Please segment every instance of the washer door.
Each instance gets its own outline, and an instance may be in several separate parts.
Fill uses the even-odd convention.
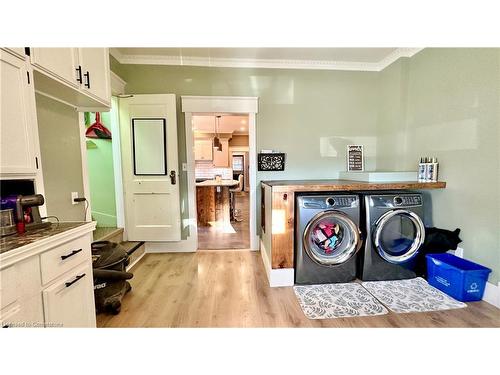
[[[419,216],[413,212],[401,209],[387,212],[379,218],[375,224],[375,229],[373,238],[374,244],[380,256],[387,261],[393,263],[403,263],[413,258],[423,243],[425,238],[425,228],[423,223]]]
[[[359,229],[349,216],[341,212],[333,210],[328,210],[319,213],[311,219],[304,230],[303,239],[303,247],[308,256],[317,264],[325,266],[333,266],[341,264],[350,259],[360,248],[362,243]]]

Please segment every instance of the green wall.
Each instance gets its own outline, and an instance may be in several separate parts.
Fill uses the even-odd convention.
[[[95,146],[87,147],[87,160],[91,200],[92,218],[97,221],[97,227],[117,227],[114,176],[112,146],[112,140],[102,139],[88,139],[87,145],[91,141]],[[103,112],[101,115],[101,122],[111,131],[110,112]],[[94,123],[95,119],[95,113],[90,113],[90,124]]]
[[[180,107],[180,95],[249,96],[259,96],[259,111],[257,115],[256,143],[258,149],[274,149],[287,153],[285,172],[257,172],[257,181],[272,179],[337,178],[338,172],[345,169],[345,146],[350,143],[360,142],[367,143],[366,150],[369,157],[367,165],[374,167],[375,157],[374,149],[377,130],[377,73],[369,72],[221,68],[138,65],[120,65],[115,62],[111,65],[115,72],[127,82],[126,91],[134,94],[174,93],[177,97],[179,148],[179,163],[186,162],[185,133],[184,117]],[[180,174],[181,207],[187,207],[187,192],[186,171]],[[187,219],[187,208],[182,214],[182,219]],[[183,229],[183,238],[187,237],[187,229]]]
[[[425,49],[410,59],[403,59],[385,69],[381,74],[381,98],[379,130],[387,145],[399,143],[399,147],[379,148],[377,165],[392,169],[414,169],[420,156],[436,156],[440,164],[439,175],[440,179],[447,182],[447,189],[429,192],[432,200],[432,218],[435,226],[449,229],[460,228],[463,241],[459,246],[463,248],[465,257],[493,269],[489,281],[495,283],[499,282],[500,257],[500,49]]]
[[[36,93],[36,107],[44,182],[46,205],[48,215],[55,215],[62,221],[84,221],[85,203],[73,205],[71,201],[71,192],[78,192],[79,197],[84,197],[83,184],[78,115],[74,108],[66,105],[42,95]]]
[[[492,268],[491,282],[498,283],[500,267],[500,136],[499,127],[500,53],[498,49],[426,49],[411,58],[402,58],[381,72],[363,72],[188,67],[143,65],[121,65],[112,58],[111,68],[127,82],[127,93],[174,93],[178,97],[179,164],[186,160],[184,119],[180,107],[180,95],[226,95],[259,97],[259,112],[257,116],[257,149],[276,149],[288,153],[285,172],[258,172],[256,180],[287,179],[336,178],[339,171],[345,170],[345,145],[359,142],[365,145],[366,169],[389,170],[416,170],[418,158],[423,155],[437,156],[440,163],[440,178],[448,183],[447,189],[430,193],[433,203],[432,217],[435,226],[452,229],[460,227],[466,257]],[[187,208],[187,187],[185,171],[180,177],[181,199]]]

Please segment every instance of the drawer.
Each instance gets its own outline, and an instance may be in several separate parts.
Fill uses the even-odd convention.
[[[60,245],[40,255],[41,274],[42,282],[44,285],[50,282],[66,272],[77,266],[85,261],[91,262],[91,242],[89,236],[85,235],[62,245]]]
[[[95,327],[96,323],[95,312],[93,283],[92,268],[91,262],[89,261],[57,279],[57,281],[43,291],[43,302],[46,327]]]
[[[0,310],[20,299],[24,298],[28,298],[40,293],[40,268],[38,256],[34,256],[19,262],[7,268],[0,271]]]

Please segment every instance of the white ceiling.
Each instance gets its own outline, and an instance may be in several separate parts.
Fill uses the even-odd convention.
[[[248,115],[221,115],[223,116],[219,119],[218,130],[219,133],[248,134]],[[196,115],[192,117],[192,121],[193,131],[201,133],[214,133],[215,119],[215,115]]]
[[[347,70],[357,70],[378,71],[401,57],[408,57],[419,51],[419,48],[397,48],[392,48],[111,48],[110,52],[120,63],[127,64],[187,65],[192,66],[280,68],[305,69]]]

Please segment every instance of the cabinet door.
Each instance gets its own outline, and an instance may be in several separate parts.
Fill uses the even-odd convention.
[[[100,100],[106,103],[110,103],[110,79],[109,56],[109,52],[107,48],[79,48],[79,62],[82,68],[83,80],[82,86],[83,90]]]
[[[90,262],[85,263],[57,279],[52,285],[43,291],[43,301],[46,326],[81,327],[96,327],[93,285],[93,279],[92,270]]]
[[[70,85],[76,87],[81,86],[77,79],[77,70],[78,65],[77,60],[78,56],[76,48],[31,48],[31,60],[32,64],[44,71],[53,75]]]
[[[0,90],[2,94],[0,98],[0,138],[2,143],[0,154],[0,173],[19,174],[36,174],[35,147],[34,131],[36,127],[36,112],[34,98],[34,89],[30,70],[26,62],[0,49]]]
[[[199,139],[195,140],[195,160],[212,160],[213,158],[213,153],[212,140],[206,139]]]
[[[0,311],[0,327],[5,328],[13,328],[17,327],[22,328],[44,328],[44,320],[42,298],[40,291],[38,294],[28,299],[22,300],[22,301]]]
[[[214,167],[229,167],[229,157],[228,150],[229,148],[227,139],[221,139],[222,148],[221,152],[214,148],[214,154],[213,159],[214,163]]]

